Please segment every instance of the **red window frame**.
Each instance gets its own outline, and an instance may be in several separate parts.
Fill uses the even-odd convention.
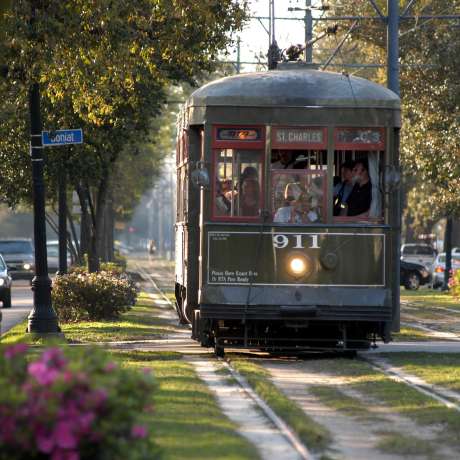
[[[376,150],[385,150],[385,128],[381,127],[336,127],[334,130],[334,150],[353,150],[357,151]],[[339,132],[342,131],[348,131],[355,130],[367,130],[376,131],[380,132],[381,141],[377,143],[355,142],[341,142],[338,140]]]
[[[263,210],[265,206],[265,179],[264,175],[265,167],[265,127],[260,125],[214,125],[212,131],[212,156],[211,175],[212,179],[211,190],[212,195],[211,204],[211,220],[221,222],[259,222],[262,216],[216,216],[215,211],[216,185],[216,156],[217,152],[226,149],[232,149],[236,150],[240,149],[257,151],[261,158],[260,204],[260,209]],[[223,140],[217,139],[217,134],[219,128],[240,129],[260,129],[261,139],[255,140]]]
[[[306,226],[308,225],[313,226],[319,224],[325,224],[327,221],[327,202],[328,204],[327,195],[327,170],[299,169],[286,169],[284,170],[271,170],[271,183],[273,187],[274,179],[277,175],[288,174],[292,172],[292,175],[297,174],[311,175],[315,174],[323,177],[322,186],[322,190],[323,196],[322,203],[321,222],[308,224],[290,223],[277,223],[273,222],[274,215],[276,210],[272,209],[274,192],[272,189],[270,194],[271,198],[270,209],[271,215],[271,221],[273,225],[283,225]]]
[[[279,149],[302,150],[327,150],[327,127],[301,126],[277,126],[272,128],[271,141],[272,145],[272,149]],[[322,131],[323,142],[281,142],[277,141],[277,136],[278,130],[289,129],[303,131]]]

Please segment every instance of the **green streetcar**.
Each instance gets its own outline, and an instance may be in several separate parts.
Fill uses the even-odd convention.
[[[227,346],[271,350],[349,350],[366,349],[379,338],[386,342],[391,341],[391,332],[399,330],[399,155],[400,99],[392,91],[365,79],[311,69],[288,63],[280,70],[232,76],[212,82],[195,91],[185,105],[179,119],[177,149],[176,300],[179,319],[192,324],[192,337],[207,347],[214,347],[216,354],[222,354]]]

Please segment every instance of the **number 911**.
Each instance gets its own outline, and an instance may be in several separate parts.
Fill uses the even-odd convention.
[[[283,249],[289,246],[293,249],[302,249],[306,248],[313,249],[319,249],[319,235],[315,234],[274,234],[273,237],[273,246],[277,249]]]

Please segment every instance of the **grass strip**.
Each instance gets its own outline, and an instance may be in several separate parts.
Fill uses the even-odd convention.
[[[373,368],[369,363],[358,360],[318,360],[312,367],[317,366],[318,372],[324,371],[346,379],[349,386],[362,394],[367,395],[384,407],[389,408],[421,425],[429,425],[436,428],[442,427],[441,437],[443,441],[458,449],[460,445],[460,415],[453,409],[449,409],[439,402],[423,394],[403,383],[394,381],[383,373]]]
[[[407,373],[415,375],[421,378],[431,384],[442,386],[460,393],[460,353],[448,353],[444,354],[440,353],[395,353],[382,355],[393,365],[403,368]]]
[[[260,459],[259,455],[255,447],[236,431],[236,425],[223,414],[211,392],[203,381],[199,379],[191,365],[181,359],[179,354],[171,352],[117,352],[113,355],[127,367],[152,369],[158,385],[154,398],[154,410],[148,420],[154,440],[162,449],[162,460],[186,459],[191,460],[214,459],[231,460]]]
[[[63,323],[59,325],[67,340],[72,343],[90,343],[116,341],[123,341],[142,340],[158,338],[177,331],[171,320],[164,317],[164,309],[155,305],[155,301],[146,293],[141,293],[135,306],[116,320],[86,321],[81,321],[73,323]],[[32,344],[39,344],[44,343],[43,339],[38,339],[25,332],[27,325],[27,319],[11,329],[0,338],[0,343],[13,343],[24,342]],[[52,338],[52,344],[56,342]]]
[[[342,413],[347,416],[353,417],[365,421],[374,421],[382,419],[370,411],[367,406],[358,399],[346,394],[337,387],[326,385],[313,385],[308,387],[308,392],[318,398],[322,403],[331,408]]]
[[[415,456],[419,455],[424,457],[435,458],[435,448],[431,442],[415,437],[393,432],[387,432],[383,433],[379,433],[381,438],[376,447],[381,451],[389,454],[405,456]]]
[[[326,429],[314,421],[297,405],[286,396],[271,382],[269,374],[263,367],[249,360],[240,358],[231,358],[231,365],[243,376],[258,394],[275,412],[280,417],[292,428],[309,449],[317,451],[323,451],[328,447],[332,440],[331,435]]]
[[[426,331],[425,331],[407,326],[402,326],[400,332],[392,334],[394,342],[415,341],[419,342],[420,341],[432,341],[437,339],[430,334]],[[447,339],[442,339],[443,341]]]
[[[451,308],[458,309],[460,314],[460,308],[458,300],[454,299],[451,293],[442,291],[427,290],[421,289],[416,291],[401,291],[401,300],[409,302],[412,305],[423,307],[447,307]]]

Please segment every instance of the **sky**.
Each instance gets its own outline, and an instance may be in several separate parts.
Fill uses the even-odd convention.
[[[266,63],[266,56],[269,44],[269,36],[267,32],[269,28],[269,0],[249,0],[249,7],[251,12],[251,16],[259,16],[267,18],[259,20],[255,19],[251,19],[243,30],[239,35],[241,40],[241,61],[257,61],[254,55],[264,55],[262,62]],[[302,11],[288,11],[288,7],[305,7],[305,0],[275,0],[275,17],[280,18],[298,18],[298,20],[275,19],[275,36],[279,47],[282,49],[288,48],[291,44],[304,43],[305,30],[303,17],[305,13]],[[255,70],[255,65],[243,65],[242,71],[251,71]],[[236,61],[236,48],[227,59]],[[321,0],[312,0],[312,5],[321,5]]]

